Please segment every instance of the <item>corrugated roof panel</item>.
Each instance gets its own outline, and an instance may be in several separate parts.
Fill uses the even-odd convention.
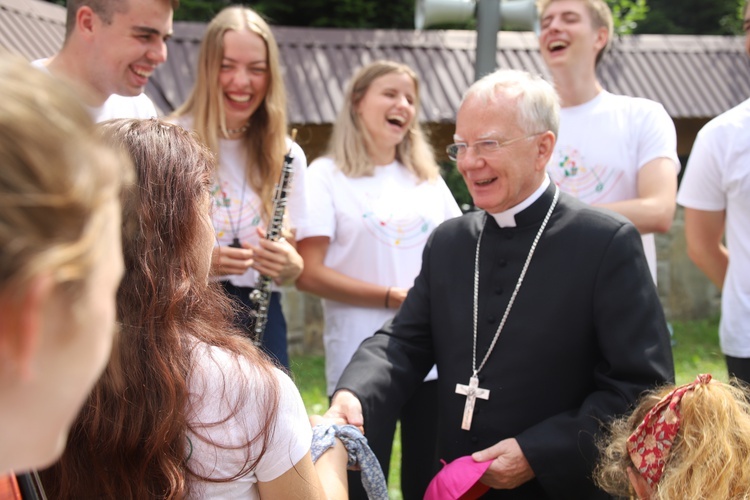
[[[31,60],[49,56],[57,52],[61,46],[64,36],[65,14],[65,7],[36,0],[0,0],[0,44],[10,51],[17,53]]]
[[[355,69],[376,59],[387,57],[407,63],[418,73],[422,82],[422,119],[432,122],[451,122],[461,97],[473,80],[476,32],[470,31],[367,30],[272,27],[281,51],[285,82],[288,90],[291,122],[316,124],[331,123],[341,105],[345,86]],[[649,98],[662,102],[673,118],[711,118],[750,96],[750,60],[745,53],[743,40],[739,37],[642,35],[621,37],[613,41],[612,52],[605,57],[597,71],[603,86],[611,92]],[[65,8],[37,0],[0,0],[0,46],[32,59],[53,54],[61,46],[64,33]],[[152,75],[147,91],[159,108],[167,112],[184,101],[193,84],[195,62],[205,23],[175,22],[175,37],[169,41],[169,60]],[[550,77],[538,51],[538,41],[533,33],[501,32],[498,36],[498,63],[500,67],[520,68]]]
[[[453,57],[452,53],[434,48],[427,48],[423,51],[425,55],[424,64],[419,65],[419,72],[422,95],[427,88],[439,96],[439,101],[426,101],[424,95],[421,96],[422,104],[427,120],[437,122],[452,121],[455,114],[455,104],[459,102],[461,98],[457,87],[464,84],[462,79],[457,79],[460,75],[460,68]]]

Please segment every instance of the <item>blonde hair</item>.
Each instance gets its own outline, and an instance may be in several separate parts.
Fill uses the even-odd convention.
[[[413,81],[415,88],[415,116],[403,140],[396,148],[396,159],[421,180],[434,180],[439,174],[439,169],[435,161],[433,152],[417,120],[420,105],[419,94],[419,79],[415,72],[406,65],[391,61],[382,60],[371,63],[357,71],[349,82],[342,107],[335,122],[327,153],[346,176],[355,178],[373,175],[375,166],[368,154],[366,146],[369,139],[368,131],[361,124],[357,111],[357,107],[368,91],[372,82],[383,76],[394,73],[407,75]]]
[[[264,100],[250,118],[248,128],[242,138],[247,154],[246,177],[250,185],[263,202],[263,215],[267,222],[271,215],[273,192],[280,176],[284,156],[287,152],[286,140],[287,118],[286,112],[287,102],[280,66],[278,46],[269,26],[261,16],[247,7],[231,6],[220,11],[208,25],[201,43],[197,67],[196,83],[185,103],[176,110],[173,116],[192,115],[194,129],[202,141],[214,152],[218,154],[219,131],[227,131],[222,93],[218,84],[220,68],[224,54],[224,34],[228,31],[249,31],[258,35],[264,40],[267,50],[268,87]]]
[[[735,380],[730,385],[713,380],[707,384],[701,384],[684,396],[680,404],[681,424],[665,466],[664,473],[654,489],[653,500],[702,499],[750,499],[750,413],[749,394],[746,386]],[[650,392],[642,398],[632,414],[617,420],[611,424],[609,436],[599,443],[602,458],[594,474],[598,485],[612,495],[628,496],[630,485],[626,472],[628,467],[635,469],[627,450],[626,441],[651,408],[675,387],[669,386]]]
[[[126,160],[101,144],[95,135],[92,119],[73,90],[51,76],[12,56],[1,56],[0,61],[0,93],[4,101],[0,109],[0,238],[0,287],[8,290],[23,289],[32,277],[46,273],[50,274],[58,284],[64,284],[77,291],[89,274],[100,250],[99,240],[102,231],[108,222],[103,208],[117,198],[127,175],[132,175]]]
[[[593,28],[598,29],[604,27],[607,31],[607,44],[598,52],[595,62],[597,66],[605,53],[609,50],[614,32],[614,24],[612,12],[608,4],[603,0],[576,0],[585,3],[590,15]],[[542,17],[549,5],[558,0],[536,0],[538,14]]]

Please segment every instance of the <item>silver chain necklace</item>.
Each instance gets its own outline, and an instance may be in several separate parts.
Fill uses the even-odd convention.
[[[245,194],[247,185],[247,178],[243,179],[243,184],[240,204],[238,213],[236,227],[229,206],[229,200],[228,196],[224,196],[224,192],[222,188],[223,183],[217,169],[217,179],[219,183],[219,190],[222,194],[222,204],[224,205],[232,233],[233,239],[232,243],[227,246],[241,249],[243,247],[239,238],[240,225],[242,220],[242,214],[244,207]]]
[[[485,365],[495,347],[523,281],[538,243],[550,219],[559,198],[559,188],[555,185],[555,193],[551,204],[535,237],[506,309],[486,354],[477,368],[476,366],[477,358],[476,354],[477,348],[478,297],[479,293],[479,261],[481,244],[487,217],[485,213],[477,243],[475,255],[473,301],[473,334],[472,373],[468,385],[456,384],[456,393],[467,396],[462,423],[462,429],[470,430],[476,398],[487,400],[489,396],[490,390],[478,387],[478,374]]]

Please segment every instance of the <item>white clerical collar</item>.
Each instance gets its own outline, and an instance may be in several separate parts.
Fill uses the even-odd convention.
[[[510,227],[516,227],[515,215],[531,205],[540,198],[550,184],[550,179],[546,174],[542,183],[539,188],[523,201],[512,208],[496,214],[490,214],[496,221],[499,227],[503,228]]]

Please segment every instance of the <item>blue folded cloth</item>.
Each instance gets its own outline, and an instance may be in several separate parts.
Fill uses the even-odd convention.
[[[352,425],[320,424],[313,427],[313,435],[311,449],[312,459],[315,463],[323,453],[334,445],[336,437],[341,440],[348,452],[348,468],[360,466],[362,484],[370,500],[388,500],[388,493],[386,481],[379,463],[369,446],[367,440],[359,429]]]

